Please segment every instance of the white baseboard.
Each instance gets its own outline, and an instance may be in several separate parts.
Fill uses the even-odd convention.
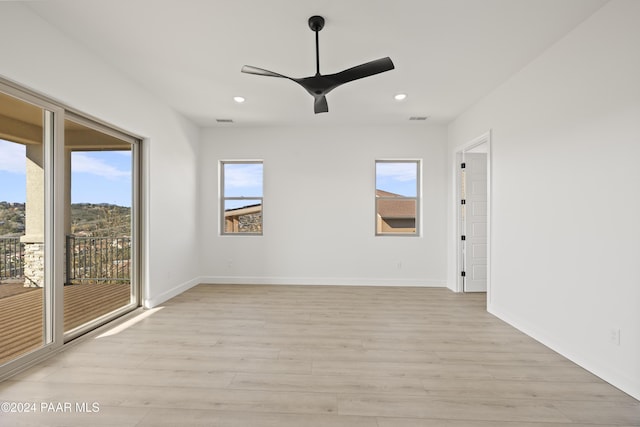
[[[203,277],[197,277],[174,287],[158,295],[143,300],[143,306],[146,308],[153,308],[199,284],[238,284],[261,285],[323,285],[346,286],[384,286],[407,287],[446,287],[445,281],[434,280],[400,279],[358,278],[301,278],[279,277],[249,276],[205,276]]]
[[[412,279],[391,279],[369,278],[350,278],[314,277],[275,277],[253,276],[205,276],[200,278],[202,284],[240,284],[263,285],[323,285],[346,286],[384,286],[407,287],[446,287],[446,280]]]
[[[178,285],[158,295],[151,298],[145,298],[143,301],[143,306],[146,308],[153,308],[180,294],[193,287],[203,282],[200,277],[197,277],[188,281]]]
[[[615,371],[615,367],[604,366],[587,358],[577,353],[558,340],[551,337],[529,324],[499,308],[492,304],[488,307],[488,312],[541,343],[605,381],[636,399],[640,401],[640,385],[632,379],[630,375]]]

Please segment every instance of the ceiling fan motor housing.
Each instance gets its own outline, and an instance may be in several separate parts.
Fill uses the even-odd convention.
[[[308,23],[309,26],[312,31],[317,32],[323,29],[325,22],[324,18],[321,16],[316,15],[309,18]]]

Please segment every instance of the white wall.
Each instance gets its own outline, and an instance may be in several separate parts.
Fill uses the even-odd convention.
[[[199,130],[145,91],[141,87],[45,22],[24,5],[16,2],[0,2],[0,75],[22,85],[59,100],[69,106],[145,138],[147,160],[148,210],[147,274],[145,284],[145,300],[148,306],[156,304],[194,283],[199,271],[197,248],[198,236],[194,211],[197,212],[197,182],[196,163],[199,140]]]
[[[632,0],[613,0],[563,39],[449,126],[449,163],[457,147],[490,129],[492,133],[492,274],[490,311],[637,398],[640,398],[640,279],[637,270],[640,263],[640,200],[638,189],[640,175],[640,2]],[[620,329],[620,346],[611,341],[611,332]],[[453,201],[450,196],[449,230],[453,230]],[[449,266],[449,287],[455,282],[455,273]],[[450,261],[456,255],[449,244]]]
[[[444,286],[446,282],[446,189],[445,185],[446,131],[444,127],[407,124],[396,127],[371,127],[223,129],[217,128],[204,131],[201,152],[202,245],[201,250],[204,281],[215,283],[256,283]],[[415,158],[423,160],[423,232],[421,237],[376,237],[374,217],[375,159]],[[262,159],[264,163],[264,236],[220,236],[218,204],[218,161],[231,159]]]

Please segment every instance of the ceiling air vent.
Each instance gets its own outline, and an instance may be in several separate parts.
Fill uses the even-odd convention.
[[[216,119],[216,122],[219,123],[233,123],[233,120],[231,119]]]
[[[428,116],[413,116],[409,118],[409,120],[414,121],[424,121],[428,119]]]

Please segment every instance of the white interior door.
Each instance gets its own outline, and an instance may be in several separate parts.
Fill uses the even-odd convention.
[[[472,153],[468,152],[464,154],[465,171],[463,175],[465,180],[464,187],[465,196],[464,237],[464,292],[486,292],[487,288],[487,187],[487,153]]]

